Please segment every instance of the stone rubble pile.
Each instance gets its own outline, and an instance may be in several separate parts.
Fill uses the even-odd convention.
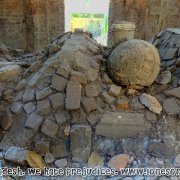
[[[2,158],[9,162],[23,165],[26,161],[25,156],[26,150],[30,150],[35,151],[43,157],[45,162],[48,167],[80,167],[88,165],[93,166],[97,165],[113,167],[155,167],[173,165],[179,165],[180,141],[180,121],[177,122],[180,108],[179,93],[179,87],[175,88],[169,86],[162,92],[155,89],[161,89],[161,85],[155,83],[147,89],[140,91],[125,88],[113,83],[104,69],[103,49],[97,42],[84,33],[66,33],[55,40],[47,47],[35,55],[36,59],[32,64],[13,80],[11,84],[1,89],[1,104],[0,123],[2,135],[0,144],[0,148],[5,154]],[[0,80],[0,85],[7,84]],[[15,159],[14,153],[19,154]],[[23,157],[19,155],[23,152]]]
[[[163,31],[158,34],[153,38],[152,43],[154,45],[158,48],[161,59],[161,67],[163,71],[165,71],[163,75],[164,77],[163,79],[169,79],[174,81],[173,85],[176,87],[180,85],[180,29],[168,29],[164,31]],[[172,75],[172,79],[168,77],[171,77],[169,74],[173,74]],[[161,82],[159,82],[164,84],[161,79]]]

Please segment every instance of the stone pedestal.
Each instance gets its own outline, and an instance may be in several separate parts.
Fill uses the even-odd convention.
[[[124,42],[128,40],[134,39],[135,23],[133,23],[125,21],[119,21],[119,22],[112,24],[111,28],[110,29],[108,44],[108,46],[112,46],[118,43],[120,43]]]

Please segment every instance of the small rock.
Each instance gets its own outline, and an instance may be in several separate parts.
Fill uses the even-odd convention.
[[[57,74],[67,79],[68,79],[71,71],[71,69],[69,65],[66,61],[63,61],[59,68],[56,72],[56,74]]]
[[[157,115],[156,114],[152,112],[147,110],[146,113],[146,119],[150,121],[156,121],[157,119]]]
[[[130,107],[133,108],[135,110],[140,110],[144,109],[144,107],[140,102],[138,98],[133,98],[132,100],[131,98]]]
[[[150,145],[148,149],[149,154],[150,154],[156,157],[160,158],[164,158],[168,159],[166,158],[171,158],[173,157],[175,153],[172,147],[164,143],[154,143],[150,144]]]
[[[10,66],[5,66],[0,68],[0,81],[5,81],[13,79],[17,77],[18,77],[21,72],[21,70],[20,66],[16,65],[8,65]]]
[[[66,122],[67,118],[67,115],[64,113],[59,113],[61,114],[56,114],[55,116],[57,124],[61,125]]]
[[[10,107],[10,109],[13,113],[17,114],[21,113],[22,109],[22,104],[18,102],[13,103]]]
[[[122,88],[113,84],[112,86],[111,84],[111,86],[108,93],[113,96],[118,97],[121,92]]]
[[[53,144],[51,148],[52,154],[53,154],[55,158],[62,158],[67,156],[68,155],[66,145],[64,141],[60,141],[58,144],[54,145]]]
[[[176,101],[175,99],[165,99],[163,102],[163,108],[164,112],[168,113],[166,114],[174,115],[179,113],[180,111],[180,107]]]
[[[180,87],[176,88],[166,91],[165,92],[166,95],[172,96],[176,98],[179,98],[180,100]]]
[[[57,75],[53,75],[52,80],[51,88],[52,88],[60,92],[63,92],[66,88],[68,82],[67,79],[64,78]]]
[[[126,100],[122,99],[118,99],[116,103],[116,105],[117,109],[122,110],[129,110],[129,102]]]
[[[98,96],[99,93],[96,87],[96,86],[88,84],[88,85],[85,86],[86,97],[94,97]]]
[[[35,93],[34,89],[28,88],[27,88],[24,93],[23,96],[23,100],[26,104],[27,103],[34,100],[34,91]]]
[[[24,109],[26,112],[26,113],[30,114],[28,113],[32,113],[35,109],[35,104],[32,102],[27,103],[25,106],[24,104]]]
[[[45,156],[45,163],[48,164],[52,163],[56,160],[55,159],[52,153],[46,153]]]
[[[43,133],[48,136],[52,138],[57,134],[59,126],[54,122],[50,121],[51,120],[46,119],[42,126],[41,131]]]
[[[97,166],[103,167],[104,166],[104,162],[101,156],[96,152],[92,152],[89,158],[88,162],[88,166],[91,167],[99,167]]]
[[[49,146],[50,146],[48,142],[39,142],[35,144],[35,150],[40,153],[43,154],[50,152],[49,151]]]
[[[100,94],[101,99],[107,103],[107,104],[111,104],[115,99],[114,97],[110,95],[106,92],[104,92]]]
[[[85,75],[83,73],[75,71],[72,71],[71,74],[70,80],[76,82],[77,82],[84,85],[87,84],[87,79]]]
[[[179,168],[180,166],[180,154],[178,154],[175,159],[174,162],[174,166]]]
[[[160,84],[164,85],[170,82],[171,78],[171,72],[169,71],[165,71],[163,72],[159,75],[158,76],[156,80],[157,83]]]
[[[69,81],[67,86],[66,93],[66,109],[69,110],[75,110],[80,108],[81,92],[81,85],[79,83],[71,81]]]
[[[118,155],[117,155],[110,159],[109,163],[108,161],[108,165],[110,168],[114,168],[118,171],[120,171],[120,169],[122,169],[126,168],[127,165],[129,160],[129,156],[125,154],[120,154]]]
[[[65,168],[66,167],[68,162],[67,163],[67,159],[59,159],[61,160],[56,160],[55,162],[55,166],[59,168]]]
[[[140,102],[144,105],[149,108],[149,110],[157,114],[160,114],[162,110],[162,108],[160,104],[155,97],[152,96],[145,93],[143,93],[140,98]]]
[[[45,115],[49,114],[51,108],[49,107],[51,107],[49,99],[48,98],[41,101],[37,101],[37,112],[41,115]]]
[[[29,117],[25,124],[25,127],[32,129],[37,131],[40,126],[41,126],[43,119],[42,117],[33,112]]]
[[[52,92],[51,88],[47,87],[48,88],[44,88],[43,90],[37,92],[36,94],[36,98],[37,100],[41,100],[45,98],[51,94],[52,94]]]
[[[97,105],[94,99],[92,98],[88,98],[84,97],[83,100],[82,104],[87,114],[88,113],[89,114],[91,112],[96,110],[97,109]]]
[[[64,101],[64,97],[62,93],[56,93],[58,94],[54,94],[50,96],[50,98],[53,109],[63,108],[65,103]]]
[[[5,154],[5,159],[8,161],[12,162],[16,164],[23,165],[27,165],[26,159],[26,155],[27,151],[25,149],[14,146],[10,146],[12,147],[9,147]]]

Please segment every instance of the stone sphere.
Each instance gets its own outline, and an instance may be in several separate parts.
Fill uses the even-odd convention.
[[[122,85],[125,85],[133,87],[139,87],[150,86],[155,80],[160,70],[160,59],[158,51],[153,45],[147,42],[142,40],[138,40],[134,39],[135,40],[130,40],[121,44],[118,45],[112,52],[108,60],[108,70],[111,77],[114,80],[118,83]]]

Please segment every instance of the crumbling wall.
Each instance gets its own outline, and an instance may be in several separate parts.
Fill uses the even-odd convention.
[[[6,44],[11,46],[13,48],[26,48],[26,36],[25,25],[26,27],[24,13],[23,1],[17,0],[0,0],[0,42],[2,42]]]
[[[160,31],[165,29],[168,27],[179,27],[180,21],[180,0],[126,0],[110,0],[110,6],[109,21],[110,27],[114,22],[119,21],[124,21],[124,20],[137,23],[136,24],[136,29],[135,36],[136,38],[145,39],[147,40],[154,36],[154,35]]]
[[[51,40],[59,35],[64,32],[64,1],[62,0],[20,0],[22,1],[16,0],[0,0],[0,3],[2,8],[0,11],[0,41],[14,48],[20,48],[28,50],[36,50],[42,48],[48,44]]]

